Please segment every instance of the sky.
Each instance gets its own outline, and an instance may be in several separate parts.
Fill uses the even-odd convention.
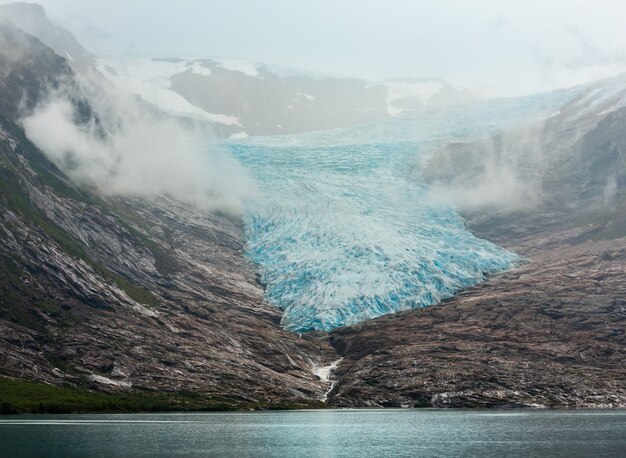
[[[464,87],[484,96],[513,96],[575,85],[626,71],[626,2],[618,0],[242,0],[40,0],[50,17],[73,32],[89,50],[104,55],[223,57],[236,58],[337,75],[355,76],[376,80],[402,76],[441,77],[458,87]]]

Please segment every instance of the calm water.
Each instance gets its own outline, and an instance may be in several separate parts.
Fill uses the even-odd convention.
[[[123,456],[232,456],[236,457],[259,456],[337,456],[341,457],[382,456],[398,457],[405,456],[564,456],[626,456],[626,411],[539,411],[367,410],[324,410],[320,411],[187,414],[95,415],[25,416],[0,417],[0,456],[40,456],[47,457],[81,456],[98,457]]]

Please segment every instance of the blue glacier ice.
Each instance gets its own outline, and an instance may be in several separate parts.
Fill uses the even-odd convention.
[[[519,259],[516,255],[475,236],[467,230],[462,219],[454,209],[433,199],[420,172],[421,165],[431,152],[451,141],[466,141],[495,133],[504,128],[538,120],[556,111],[574,93],[562,91],[535,97],[498,100],[466,107],[442,110],[428,110],[351,128],[299,135],[267,137],[225,142],[227,146],[256,179],[262,191],[246,204],[247,256],[258,265],[268,301],[284,310],[282,324],[286,329],[298,332],[332,329],[357,323],[386,314],[435,304],[465,288],[481,282],[487,275],[510,268]]]

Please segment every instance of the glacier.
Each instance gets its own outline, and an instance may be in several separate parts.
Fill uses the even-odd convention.
[[[429,109],[356,127],[288,136],[260,137],[222,142],[257,180],[260,192],[246,203],[247,256],[258,265],[267,300],[283,310],[282,326],[293,332],[327,331],[391,313],[437,304],[464,288],[478,284],[488,275],[508,269],[520,260],[515,254],[473,235],[455,209],[437,200],[420,174],[421,167],[432,152],[452,141],[468,141],[496,133],[505,128],[544,119],[573,97],[575,90],[511,99],[503,99],[446,109]]]

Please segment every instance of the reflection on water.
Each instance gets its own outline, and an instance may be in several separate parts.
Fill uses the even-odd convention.
[[[0,456],[83,456],[98,457],[121,456],[294,456],[300,457],[317,456],[531,456],[626,456],[626,410],[563,411],[343,410],[320,410],[313,411],[185,414],[17,416],[0,417]]]

